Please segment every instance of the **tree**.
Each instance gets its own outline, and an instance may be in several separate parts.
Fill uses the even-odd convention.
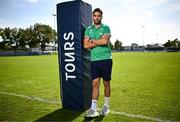
[[[179,40],[177,38],[173,40],[172,43],[172,47],[174,48],[178,48],[178,44]]]
[[[110,41],[109,45],[111,50],[113,50],[113,45]]]
[[[0,35],[2,39],[2,41],[0,43],[0,49],[4,49],[5,45],[4,36],[4,29],[2,28],[0,28]]]
[[[19,40],[20,36],[18,32],[19,30],[16,28],[12,28],[11,31],[11,36],[10,41],[11,47],[15,49],[16,50],[19,46]]]
[[[172,40],[167,40],[169,41],[165,43],[164,46],[164,47],[169,48],[172,46],[171,41]]]
[[[2,36],[4,30],[2,29],[4,28],[0,28],[0,36]]]
[[[26,45],[29,45],[30,48],[39,47],[41,47],[41,50],[45,50],[46,44],[51,43],[49,42],[54,42],[55,45],[57,42],[57,34],[49,25],[45,25],[39,24],[38,23],[33,26],[29,26],[31,27],[25,29],[17,28],[12,28],[6,27],[5,29],[1,28],[0,29],[0,35],[4,41],[0,42],[0,49],[10,48],[14,48],[16,50],[18,48],[25,48]]]
[[[12,45],[14,40],[13,39],[14,33],[16,32],[12,31],[9,27],[4,28],[6,29],[1,30],[1,36],[3,40],[3,42],[1,42],[1,49],[10,48],[11,48]]]
[[[19,36],[18,41],[18,43],[20,48],[25,48],[25,47],[28,43],[28,41],[26,39],[26,35],[25,30],[20,28],[18,32],[18,38]]]
[[[180,41],[178,41],[178,47],[180,50]]]
[[[114,48],[118,51],[122,49],[122,42],[120,42],[117,38],[116,41],[114,45]]]
[[[46,44],[47,44],[54,41],[55,37],[55,34],[51,27],[49,25],[45,25],[39,24],[38,23],[34,25],[34,30],[36,38],[41,47],[41,50],[45,50]]]
[[[32,26],[29,27],[31,28],[26,28],[24,32],[25,36],[24,38],[25,40],[24,39],[25,43],[27,43],[31,49],[32,48],[38,47],[39,43],[37,39],[36,33],[35,32]]]
[[[174,41],[168,40],[169,41],[165,43],[164,46],[167,48],[180,48],[180,44],[179,44],[180,42],[177,37],[176,39],[172,40]]]

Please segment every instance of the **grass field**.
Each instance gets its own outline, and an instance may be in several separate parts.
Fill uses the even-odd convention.
[[[113,53],[113,69],[111,85],[112,89],[111,100],[111,113],[106,117],[101,117],[90,120],[85,120],[83,117],[83,113],[66,110],[62,109],[60,102],[59,104],[60,99],[58,60],[57,55],[39,56],[29,56],[7,57],[0,57],[0,120],[3,121],[40,121],[50,120],[59,121],[152,121],[159,121],[163,120],[180,121],[180,53]],[[101,92],[98,104],[99,109],[103,103],[103,87],[101,83]],[[148,117],[153,119],[148,119]]]

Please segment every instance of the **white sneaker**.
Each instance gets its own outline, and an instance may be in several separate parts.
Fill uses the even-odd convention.
[[[109,113],[110,110],[109,109],[107,106],[103,106],[102,110],[100,111],[100,115],[105,116]]]
[[[99,112],[95,111],[97,110],[89,109],[90,110],[86,111],[84,117],[96,117],[100,116]]]

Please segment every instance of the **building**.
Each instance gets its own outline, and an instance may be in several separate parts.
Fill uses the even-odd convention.
[[[124,51],[144,51],[144,47],[142,46],[137,45],[139,44],[133,43],[132,42],[131,46],[123,46]]]
[[[148,44],[146,48],[146,50],[151,51],[160,51],[164,50],[164,46],[157,43],[153,44]]]

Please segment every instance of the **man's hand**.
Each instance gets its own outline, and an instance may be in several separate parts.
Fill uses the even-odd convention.
[[[91,43],[98,45],[107,45],[109,43],[110,39],[110,35],[106,34],[104,35],[102,35],[101,39],[97,40],[93,40],[93,42]]]
[[[83,42],[84,47],[85,49],[89,49],[97,46],[96,44],[92,43],[92,39],[91,41],[89,37],[84,37]]]

